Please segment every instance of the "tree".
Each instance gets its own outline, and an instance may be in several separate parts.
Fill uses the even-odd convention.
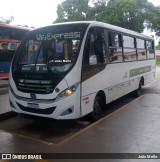
[[[150,22],[150,16],[154,7],[152,3],[148,3],[148,1],[146,0],[111,0],[108,2],[107,9],[107,14],[106,19],[105,17],[106,22],[122,27],[139,32],[142,32],[146,26],[147,27],[149,28]]]
[[[92,6],[89,5],[89,0],[66,0],[60,5],[58,5],[57,9],[57,13],[58,17],[55,22],[75,21],[88,20],[94,20],[109,23],[118,26],[122,27],[139,32],[143,32],[144,28],[151,29],[156,28],[156,30],[159,31],[159,35],[160,33],[160,28],[156,22],[160,22],[158,15],[156,18],[154,14],[160,15],[160,10],[158,7],[155,11],[155,9],[154,5],[146,0],[91,0],[92,2]],[[154,21],[153,22],[153,17],[155,17]]]
[[[152,16],[151,25],[150,26],[152,27],[149,27],[153,30],[151,31],[155,31],[157,36],[160,36],[160,6],[156,6],[153,12],[154,12]]]
[[[107,20],[105,20],[107,12],[106,13],[107,9],[106,2],[107,4],[106,0],[92,0],[93,5],[92,10],[93,11],[89,14],[95,19],[93,20],[104,22]]]
[[[88,4],[89,2],[89,0],[67,0],[61,3],[63,4],[59,5],[58,5],[57,9],[57,13],[58,17],[55,22],[59,22],[74,21],[79,21],[86,20],[89,12],[90,10],[90,8]]]
[[[156,49],[160,49],[160,42],[159,40],[158,45],[156,45]]]
[[[89,4],[89,0],[66,0],[60,5],[58,5],[57,9],[57,13],[58,17],[53,23],[61,22],[72,21],[78,21],[89,20],[93,20],[102,21],[103,18],[106,12],[106,1],[108,0],[92,0],[92,8]]]
[[[0,19],[0,23],[10,24],[14,19],[14,17],[12,15],[10,18],[6,19],[5,20],[2,16]]]

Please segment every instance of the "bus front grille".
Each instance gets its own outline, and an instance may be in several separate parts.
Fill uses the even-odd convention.
[[[54,89],[57,86],[53,84],[51,80],[38,80],[22,79],[18,79],[17,88],[19,91],[27,93],[31,93],[33,92],[39,94],[47,94],[52,93]]]

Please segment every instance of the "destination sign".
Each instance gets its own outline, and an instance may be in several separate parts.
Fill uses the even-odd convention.
[[[56,33],[46,33],[44,34],[40,33],[36,35],[36,39],[39,40],[46,40],[61,39],[80,39],[81,35],[81,33],[77,31],[78,32],[73,32],[59,33],[54,34]]]

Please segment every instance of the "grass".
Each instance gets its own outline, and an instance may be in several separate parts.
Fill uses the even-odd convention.
[[[156,56],[156,64],[159,65],[160,65],[160,56]]]

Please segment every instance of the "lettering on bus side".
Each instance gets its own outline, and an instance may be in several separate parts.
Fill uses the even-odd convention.
[[[144,73],[152,71],[151,70],[151,66],[144,66],[146,67],[142,67],[133,69],[130,70],[130,77],[133,77]]]

